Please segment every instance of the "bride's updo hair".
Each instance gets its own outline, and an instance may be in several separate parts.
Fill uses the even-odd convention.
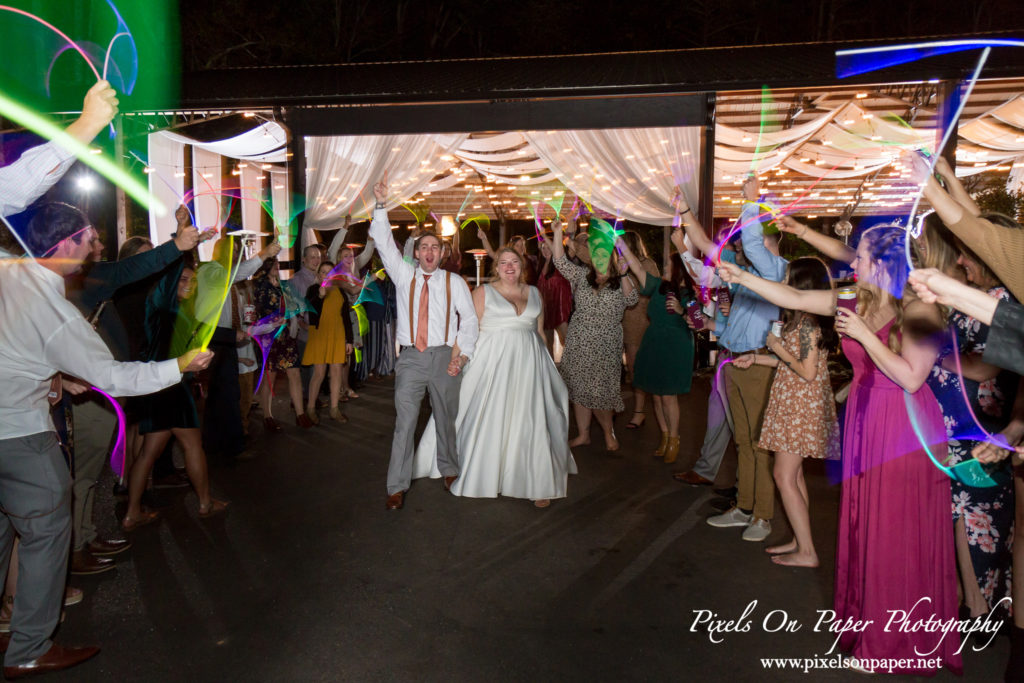
[[[495,254],[492,266],[492,282],[498,281],[500,277],[498,270],[498,263],[505,254],[513,255],[519,262],[520,266],[520,273],[518,283],[523,284],[526,280],[526,265],[521,254],[510,246],[506,246],[499,249]]]

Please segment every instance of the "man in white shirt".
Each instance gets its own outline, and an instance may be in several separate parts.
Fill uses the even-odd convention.
[[[0,216],[6,216],[21,212],[36,199],[58,182],[75,161],[75,156],[55,143],[50,142],[25,151],[17,161],[0,169]],[[66,129],[66,133],[84,144],[90,143],[96,135],[110,123],[117,111],[118,100],[115,92],[106,81],[100,80],[88,91],[83,102],[82,115]]]
[[[414,450],[414,433],[424,392],[429,391],[437,432],[437,463],[447,491],[459,474],[454,423],[458,410],[461,371],[473,353],[478,334],[478,322],[468,286],[460,276],[439,269],[442,243],[435,234],[423,234],[417,241],[415,252],[418,263],[416,267],[406,262],[393,239],[386,210],[387,184],[386,178],[373,187],[377,202],[369,234],[375,241],[386,270],[397,290],[398,315],[397,334],[401,350],[396,366],[395,394],[396,420],[387,483],[386,510],[400,509],[411,480]]]
[[[43,227],[29,236],[33,249],[48,255],[45,259],[7,262],[0,270],[0,373],[5,383],[0,399],[0,565],[6,566],[15,535],[20,536],[19,578],[13,610],[10,643],[4,662],[4,676],[9,679],[71,667],[98,653],[98,648],[65,648],[49,640],[57,624],[63,599],[71,535],[70,478],[51,423],[48,396],[54,374],[64,372],[117,397],[152,393],[180,382],[183,371],[199,371],[209,363],[211,353],[190,352],[187,356],[158,363],[123,363],[115,361],[105,343],[73,304],[65,299],[64,278],[80,269],[99,236],[82,213],[79,221]],[[75,382],[64,384],[64,389],[76,394],[87,389]]]

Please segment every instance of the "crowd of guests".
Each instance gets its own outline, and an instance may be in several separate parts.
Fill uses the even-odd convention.
[[[413,479],[433,476],[454,496],[522,498],[542,509],[568,494],[568,477],[578,469],[571,449],[589,445],[596,420],[606,452],[617,457],[628,447],[614,430],[617,413],[631,432],[645,428],[649,404],[661,437],[653,455],[671,465],[681,451],[680,397],[692,391],[697,339],[708,330],[715,345],[705,436],[695,465],[671,476],[692,486],[711,486],[731,442],[738,457],[734,502],[706,522],[714,528],[738,528],[746,542],[770,538],[777,490],[794,536],[764,549],[774,564],[807,569],[825,562],[814,545],[804,459],[842,460],[834,609],[838,619],[872,623],[839,640],[855,663],[886,659],[910,661],[899,673],[923,673],[916,653],[933,651],[945,667],[962,672],[958,640],[923,631],[895,634],[884,629],[890,609],[908,610],[924,598],[937,621],[996,615],[1013,620],[1009,681],[1024,671],[1024,615],[1004,598],[1024,596],[1024,491],[1012,469],[1024,438],[1024,308],[1024,229],[1007,217],[982,213],[943,160],[933,170],[919,158],[913,165],[933,209],[916,238],[898,224],[870,227],[851,247],[789,217],[768,213],[756,177],[742,184],[744,204],[737,222],[711,238],[679,193],[664,275],[638,234],[556,218],[531,255],[521,235],[497,249],[479,232],[494,265],[490,281],[472,290],[461,276],[461,245],[418,230],[399,248],[389,227],[387,182],[374,186],[376,202],[365,247],[347,244],[349,219],[328,245],[305,244],[296,274],[282,280],[277,239],[252,256],[232,237],[217,238],[210,262],[200,263],[193,250],[217,231],[198,232],[186,207],[179,207],[174,238],[162,246],[133,237],[107,262],[98,234],[81,209],[55,201],[37,206],[20,242],[6,235],[0,279],[0,369],[11,382],[0,402],[1,561],[9,566],[0,616],[7,678],[67,668],[95,655],[99,648],[66,648],[50,641],[62,607],[82,599],[63,577],[109,571],[129,540],[101,537],[94,522],[95,490],[119,419],[112,399],[123,409],[127,435],[120,492],[127,499],[120,525],[126,535],[161,518],[151,502],[155,482],[192,486],[200,519],[225,513],[230,503],[213,495],[207,456],[233,463],[249,459],[250,414],[259,409],[261,437],[286,429],[274,414],[274,390],[288,396],[298,430],[317,427],[322,409],[341,425],[362,381],[394,374],[396,420],[384,507],[401,510]],[[60,179],[73,159],[48,143],[0,170],[0,211],[18,213]],[[86,95],[82,116],[67,132],[88,142],[118,110],[114,92],[102,81]],[[779,253],[784,234],[817,249],[824,256],[788,260]],[[852,381],[834,393],[829,359],[841,353],[852,368]],[[856,285],[837,288],[826,260],[854,269]],[[415,435],[424,394],[430,395],[431,418],[418,444]],[[184,468],[174,466],[174,442],[183,454]]]
[[[427,362],[402,421],[414,420],[423,391],[431,391],[435,422],[414,454],[410,433],[393,444],[386,508],[400,509],[412,477],[439,476],[455,495],[525,497],[544,507],[562,494],[576,461],[559,447],[568,436],[568,412],[544,361],[507,353],[511,342],[490,337],[537,303],[522,329],[537,328],[531,346],[558,336],[564,347],[558,367],[576,426],[570,448],[590,444],[593,417],[602,429],[606,451],[616,455],[622,447],[614,428],[615,414],[625,412],[623,385],[632,386],[634,411],[625,428],[642,428],[650,401],[662,438],[653,455],[671,464],[679,454],[679,396],[691,391],[696,330],[712,330],[717,347],[704,444],[695,467],[672,476],[694,486],[711,486],[730,440],[739,456],[733,505],[706,520],[711,527],[742,529],[742,540],[761,543],[771,536],[777,490],[793,535],[764,549],[775,565],[812,569],[823,561],[814,545],[804,459],[842,460],[841,509],[837,540],[834,609],[838,618],[868,625],[839,639],[852,668],[869,669],[875,660],[900,673],[926,673],[935,666],[914,655],[933,651],[943,667],[962,672],[959,641],[934,632],[891,633],[885,626],[892,609],[911,610],[924,600],[934,620],[946,623],[991,617],[1014,620],[1008,680],[1019,680],[1024,654],[1024,617],[1010,608],[1010,595],[1021,596],[1024,583],[1012,570],[1013,555],[1024,556],[1014,538],[1022,520],[1011,464],[1024,439],[1019,303],[1024,230],[1007,217],[982,214],[944,161],[934,169],[941,186],[919,159],[916,165],[928,201],[935,209],[916,239],[900,224],[865,228],[854,247],[813,230],[792,216],[771,215],[755,177],[743,183],[744,206],[738,221],[712,240],[679,195],[669,272],[663,280],[638,236],[598,230],[577,231],[555,219],[551,235],[538,234],[538,257],[529,256],[520,237],[497,251],[481,236],[496,265],[495,280],[473,293],[479,327],[478,351],[489,340],[488,354],[474,355],[461,326],[451,328],[458,342],[433,337],[418,352],[439,354],[453,365],[432,364],[439,384],[464,373],[459,408],[447,427],[436,405]],[[557,484],[544,489],[519,486],[521,462],[557,474]],[[416,347],[412,312],[418,307],[412,285],[399,336],[403,356]],[[804,241],[822,254],[788,261],[779,254],[783,235]],[[841,355],[852,370],[852,381],[834,392],[829,360]],[[432,270],[422,259],[403,276],[414,285]],[[852,267],[856,284],[837,288],[831,272]],[[520,393],[535,397],[532,416],[515,410]],[[406,390],[400,363],[396,394]],[[496,450],[494,434],[510,435]],[[989,334],[1001,335],[1002,343],[992,346]],[[500,395],[482,389],[499,383]],[[378,193],[382,214],[387,190]]]

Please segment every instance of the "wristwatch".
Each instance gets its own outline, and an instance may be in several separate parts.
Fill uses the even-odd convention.
[[[386,208],[386,204],[387,203],[378,201],[376,204],[376,208],[379,209],[384,209]]]

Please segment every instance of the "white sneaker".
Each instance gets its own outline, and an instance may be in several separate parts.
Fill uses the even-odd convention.
[[[742,539],[746,541],[759,542],[764,541],[771,533],[771,526],[769,521],[757,518],[752,518],[749,524],[742,534]]]
[[[743,513],[738,507],[734,507],[724,513],[710,517],[706,520],[709,525],[718,528],[748,526],[752,518],[752,514]]]

